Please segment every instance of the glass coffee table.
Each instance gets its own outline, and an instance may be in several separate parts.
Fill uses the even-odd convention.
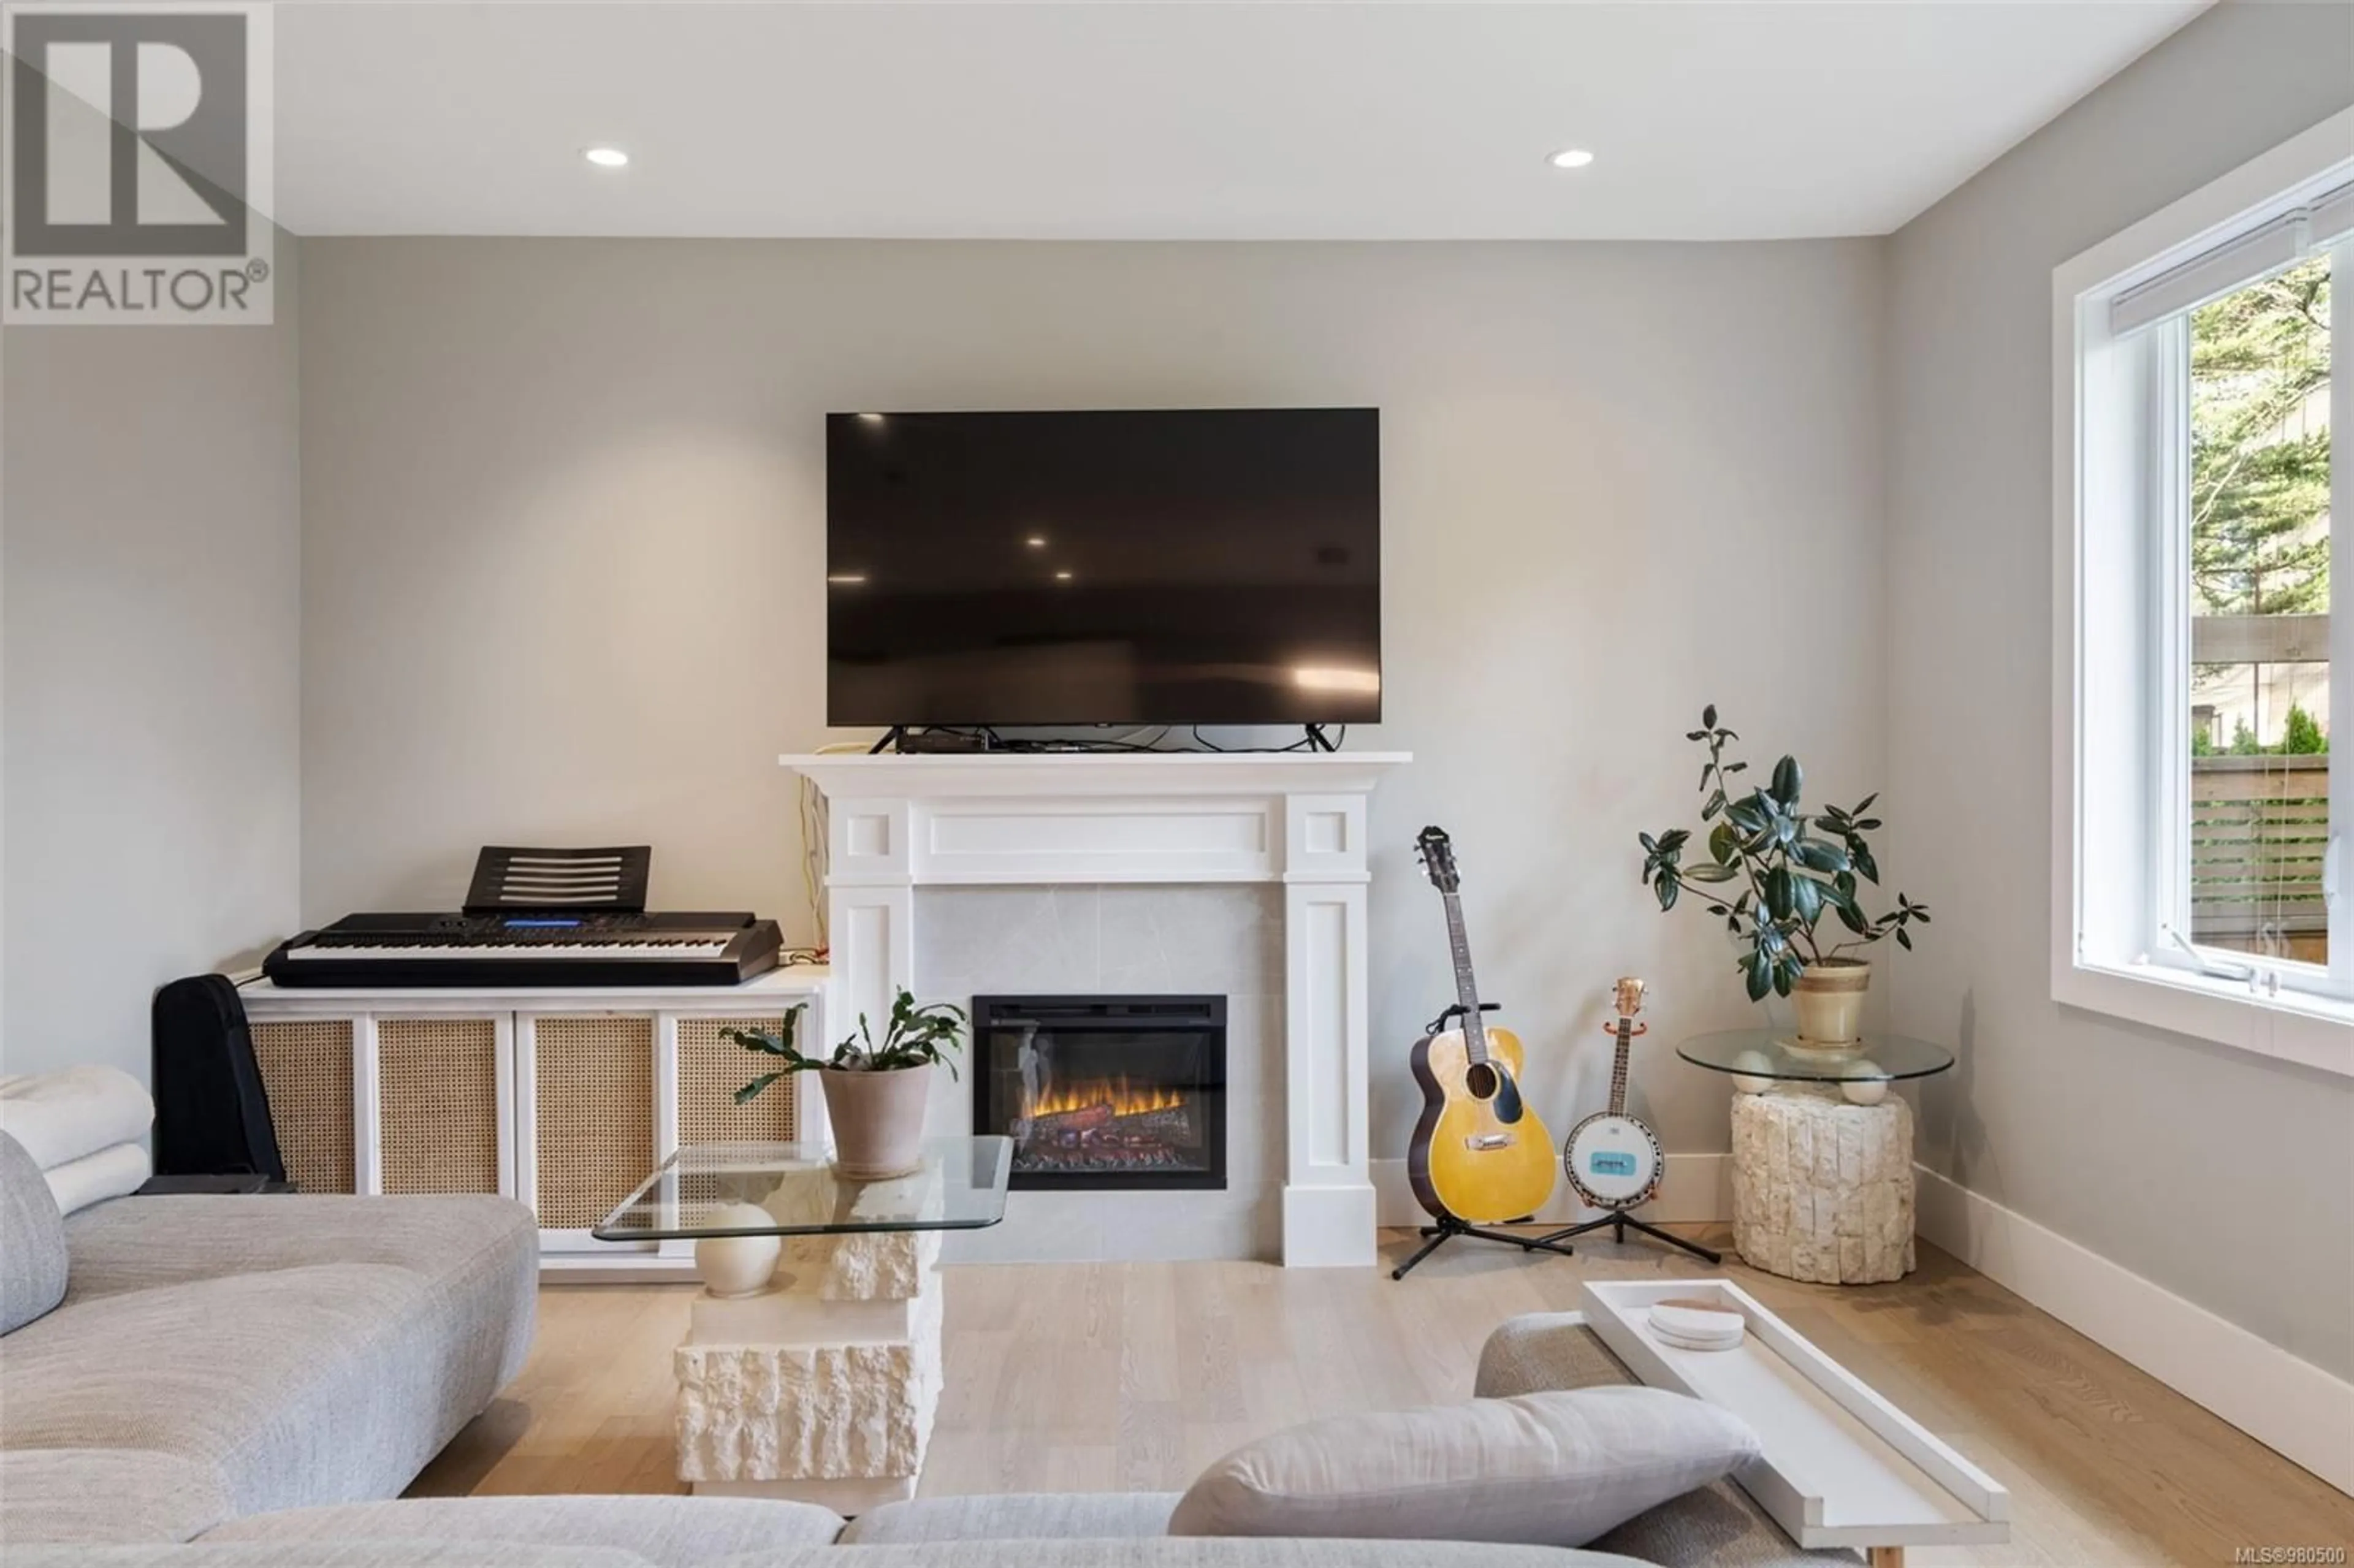
[[[920,1164],[907,1175],[872,1182],[832,1180],[830,1154],[824,1145],[781,1142],[709,1143],[683,1146],[591,1231],[597,1240],[615,1243],[982,1228],[1002,1221],[1008,1192],[1012,1139],[996,1136],[934,1139],[923,1144]],[[789,1202],[770,1203],[782,1193]]]
[[[592,1231],[599,1241],[631,1243],[692,1240],[705,1288],[691,1304],[687,1337],[675,1351],[677,1476],[697,1494],[785,1498],[854,1513],[913,1496],[942,1387],[941,1295],[937,1268],[942,1233],[999,1224],[1007,1200],[1013,1140],[1001,1136],[928,1139],[915,1169],[876,1181],[841,1179],[823,1146],[785,1143],[696,1144],[680,1149]]]
[[[1888,1092],[1893,1083],[1935,1075],[1954,1066],[1955,1054],[1940,1044],[1907,1036],[1876,1033],[1838,1049],[1808,1046],[1784,1030],[1728,1031],[1689,1039],[1677,1047],[1682,1060],[1732,1077],[1735,1089],[1731,1117],[1734,1244],[1745,1263],[1772,1274],[1818,1283],[1861,1284],[1901,1279],[1914,1265],[1914,1115],[1907,1101]]]

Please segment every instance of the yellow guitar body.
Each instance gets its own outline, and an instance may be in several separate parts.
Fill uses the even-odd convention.
[[[1449,1215],[1473,1224],[1506,1223],[1532,1215],[1553,1192],[1558,1165],[1552,1136],[1518,1089],[1524,1056],[1519,1038],[1507,1029],[1486,1028],[1487,1067],[1474,1069],[1462,1032],[1455,1029],[1426,1037],[1414,1047],[1410,1065],[1426,1100],[1409,1149],[1408,1173],[1418,1200],[1434,1216]]]

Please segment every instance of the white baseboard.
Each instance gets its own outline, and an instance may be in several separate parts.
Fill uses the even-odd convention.
[[[697,1283],[701,1279],[691,1255],[666,1255],[652,1251],[632,1252],[618,1249],[607,1254],[551,1252],[542,1249],[538,1276],[541,1285],[584,1285]]]
[[[1659,1224],[1723,1222],[1731,1219],[1730,1156],[1715,1152],[1666,1155],[1660,1193],[1638,1212],[1643,1218]],[[1413,1194],[1404,1158],[1370,1160],[1372,1181],[1375,1190],[1377,1224],[1385,1227],[1406,1227],[1426,1224],[1428,1217]],[[1564,1181],[1557,1183],[1553,1198],[1535,1215],[1540,1222],[1567,1225],[1594,1218],[1601,1213],[1580,1204]]]
[[[2354,1495],[2354,1386],[2024,1216],[1918,1166],[1917,1234],[2341,1490]]]

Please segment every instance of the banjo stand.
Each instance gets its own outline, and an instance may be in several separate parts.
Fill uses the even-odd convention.
[[[1603,1027],[1616,1041],[1609,1109],[1578,1123],[1564,1149],[1564,1165],[1575,1195],[1585,1203],[1606,1211],[1597,1218],[1543,1235],[1539,1245],[1558,1245],[1608,1226],[1616,1242],[1624,1244],[1628,1228],[1714,1265],[1723,1261],[1719,1253],[1670,1234],[1628,1213],[1628,1210],[1651,1199],[1659,1190],[1666,1161],[1654,1133],[1626,1112],[1629,1045],[1649,1028],[1634,1019],[1643,1005],[1645,984],[1630,976],[1617,982],[1615,1000],[1617,1021]]]

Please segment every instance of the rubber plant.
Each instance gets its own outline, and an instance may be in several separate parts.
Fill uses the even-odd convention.
[[[948,1002],[918,1006],[909,991],[898,991],[881,1046],[875,1044],[866,1014],[860,1012],[857,1030],[837,1044],[830,1056],[822,1059],[801,1053],[795,1042],[804,1007],[797,1006],[785,1015],[777,1033],[730,1028],[720,1031],[723,1037],[749,1051],[781,1060],[781,1065],[759,1075],[734,1092],[735,1103],[745,1104],[779,1080],[794,1073],[827,1068],[842,1071],[885,1072],[933,1064],[946,1065],[953,1079],[958,1072],[948,1053],[958,1050],[967,1020],[963,1011]]]
[[[1929,909],[1899,892],[1894,908],[1874,916],[1866,913],[1861,895],[1864,883],[1878,886],[1881,874],[1866,835],[1884,825],[1870,812],[1877,793],[1847,809],[1829,805],[1811,814],[1801,810],[1804,772],[1795,756],[1781,757],[1765,785],[1744,788],[1737,781],[1748,764],[1725,758],[1726,746],[1740,736],[1721,725],[1712,704],[1702,710],[1702,726],[1686,736],[1708,751],[1700,779],[1707,858],[1683,863],[1693,833],[1682,828],[1638,835],[1644,853],[1642,874],[1664,911],[1673,909],[1686,891],[1704,902],[1709,915],[1723,919],[1741,948],[1739,964],[1750,1000],[1761,1001],[1769,991],[1785,998],[1805,969],[1891,936],[1906,950],[1913,947],[1912,927],[1930,924]],[[1826,915],[1833,916],[1849,937],[1827,944],[1817,927]]]

